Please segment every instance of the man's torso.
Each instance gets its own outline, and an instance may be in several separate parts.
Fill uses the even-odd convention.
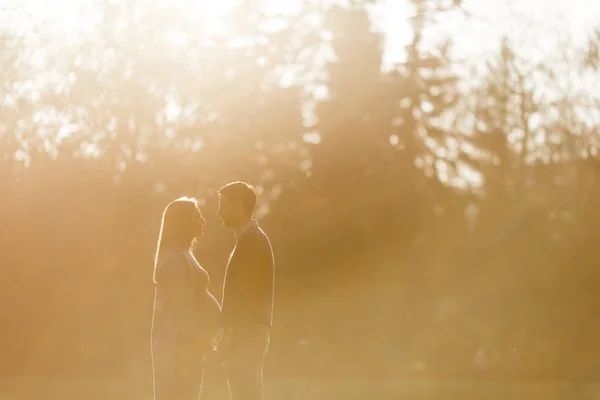
[[[225,275],[222,306],[223,306],[223,324],[229,327],[242,327],[256,325],[271,326],[273,309],[274,285],[274,262],[271,244],[267,236],[257,224],[254,223],[237,233],[237,243],[229,259]]]

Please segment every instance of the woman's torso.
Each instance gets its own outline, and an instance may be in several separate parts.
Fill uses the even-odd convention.
[[[201,266],[190,252],[186,252],[185,257],[191,272],[190,278],[195,295],[197,300],[197,304],[202,321],[202,325],[208,330],[212,338],[218,329],[221,309],[218,302],[208,289],[209,277],[208,273]]]
[[[193,301],[194,315],[197,319],[194,324],[199,327],[198,336],[208,336],[212,337],[218,329],[220,309],[220,305],[208,290],[208,284],[209,278],[208,274],[197,262],[189,251],[184,251],[166,255],[159,268],[169,262],[175,257],[182,267],[186,269],[187,273],[187,279],[181,282],[178,290],[188,290],[192,293],[190,297]],[[174,314],[169,308],[167,297],[166,288],[162,287],[160,281],[155,287],[153,331],[161,330],[166,335],[172,335],[177,336],[178,330],[177,323],[174,318]]]

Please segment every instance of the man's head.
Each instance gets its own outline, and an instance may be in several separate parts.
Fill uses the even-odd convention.
[[[217,214],[221,217],[224,227],[236,228],[245,224],[253,218],[257,200],[255,191],[251,186],[244,182],[231,182],[218,190],[219,198],[219,202]]]

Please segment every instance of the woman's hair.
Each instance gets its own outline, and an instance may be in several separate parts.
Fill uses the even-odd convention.
[[[157,243],[154,262],[153,282],[157,284],[157,272],[161,255],[165,250],[190,248],[198,232],[198,225],[202,217],[197,200],[193,198],[185,197],[181,197],[169,203],[163,212]]]

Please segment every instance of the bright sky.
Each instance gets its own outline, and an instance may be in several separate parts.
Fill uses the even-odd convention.
[[[600,25],[600,7],[590,7],[591,2],[585,0],[462,0],[465,7],[475,17],[469,21],[459,18],[449,18],[440,25],[440,36],[450,35],[455,38],[459,56],[476,57],[486,54],[496,46],[501,35],[506,34],[517,35],[519,31],[526,36],[521,38],[524,46],[546,52],[551,50],[555,42],[554,38],[563,31],[570,33],[576,42],[582,40],[592,27]],[[0,0],[0,5],[4,6],[2,21],[24,32],[29,28],[32,20],[43,19],[55,21],[63,30],[77,32],[85,31],[87,23],[78,10],[90,4],[92,0]],[[410,13],[405,0],[382,0],[382,4],[375,12],[375,19],[380,28],[386,35],[386,63],[402,60],[402,48],[410,38],[410,32],[405,19]],[[168,4],[175,4],[206,15],[224,15],[233,4],[241,0],[146,0]],[[261,0],[271,12],[292,12],[301,6],[303,0]],[[530,25],[535,33],[527,29]]]
[[[585,39],[589,31],[595,27],[600,27],[600,7],[590,7],[591,2],[583,0],[463,0],[464,6],[473,18],[466,20],[460,17],[450,18],[440,24],[440,36],[450,36],[454,38],[459,57],[477,57],[485,55],[497,48],[499,37],[506,35],[519,38],[519,42],[526,47],[528,52],[537,50],[546,54],[554,50],[557,38],[567,33],[572,36],[571,44],[581,44]],[[401,49],[409,38],[410,32],[407,25],[398,20],[409,12],[403,0],[384,0],[385,4],[380,11],[382,30],[387,33],[386,62],[390,62],[401,57]]]

